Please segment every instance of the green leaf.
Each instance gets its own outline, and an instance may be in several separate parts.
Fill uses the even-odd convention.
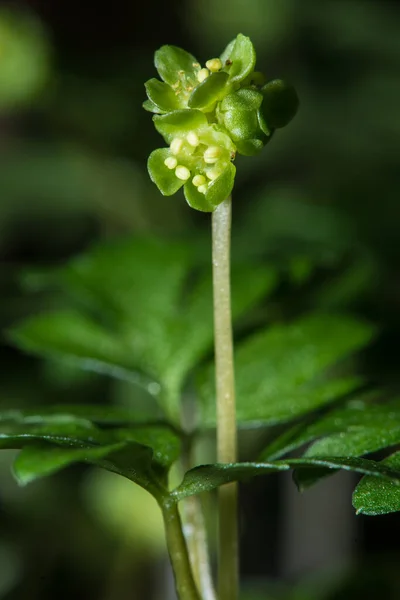
[[[293,468],[306,470],[306,476],[301,480],[296,480],[300,491],[304,491],[308,486],[314,482],[314,474],[322,469],[341,469],[373,476],[388,480],[394,480],[396,486],[400,486],[400,469],[394,468],[381,462],[377,462],[361,458],[349,457],[323,457],[319,458],[309,458],[289,459],[284,462]],[[308,479],[307,473],[311,469],[311,480]]]
[[[270,444],[261,454],[261,459],[271,460],[311,442],[318,439],[306,452],[306,456],[359,456],[376,451],[395,444],[400,443],[400,400],[396,400],[383,404],[375,404],[367,400],[358,399],[349,401],[344,407],[336,408],[323,415],[318,417],[311,423],[301,423],[288,430]]]
[[[305,456],[315,457],[322,456],[361,456],[400,443],[400,400],[381,405],[369,405],[363,402],[356,402],[352,405],[329,414],[309,428],[302,436],[308,435],[309,439],[321,438],[309,447]]]
[[[261,109],[266,123],[267,123],[270,129],[285,127],[293,118],[297,112],[299,105],[299,100],[295,88],[283,80],[276,79],[267,83],[261,90],[264,97]]]
[[[386,514],[396,512],[400,510],[400,488],[395,481],[384,481],[372,476],[364,476],[355,489],[353,496],[353,505],[356,510],[357,514],[361,514],[373,516]],[[396,452],[379,464],[400,469],[400,452]]]
[[[147,165],[148,171],[151,179],[156,185],[161,193],[165,196],[170,196],[174,194],[183,186],[184,182],[177,177],[176,177],[174,169],[169,169],[164,162],[171,154],[169,148],[164,148],[160,149],[156,149],[150,154]]]
[[[118,474],[134,482],[142,487],[157,498],[161,497],[164,491],[162,484],[152,468],[152,452],[150,448],[134,443],[122,443],[102,446],[79,448],[59,448],[43,444],[24,448],[17,457],[13,466],[13,471],[17,480],[22,486],[42,477],[54,474],[60,470],[77,463],[88,463]]]
[[[201,83],[196,86],[189,99],[188,103],[189,107],[196,109],[212,109],[215,103],[223,97],[227,85],[228,79],[227,73],[222,71],[215,73],[213,73]]]
[[[175,84],[185,75],[191,78],[195,78],[196,72],[201,68],[196,59],[196,58],[184,50],[178,47],[170,45],[165,45],[155,52],[155,66],[162,79],[171,86]]]
[[[144,101],[142,105],[145,110],[149,112],[160,114],[162,114],[163,111],[158,108],[151,100],[147,99],[148,100]]]
[[[329,457],[316,459],[291,459],[266,463],[240,463],[203,465],[193,468],[186,473],[182,482],[171,494],[179,501],[186,497],[212,490],[222,485],[235,481],[245,481],[254,477],[287,470],[291,468],[301,469],[306,471],[316,468],[328,468],[336,471],[340,469],[352,471],[364,474],[372,474],[381,478],[396,481],[400,487],[400,469],[392,468],[373,461],[357,458],[343,458]]]
[[[68,414],[60,413],[58,408],[51,413],[51,408],[42,414],[38,411],[6,411],[1,413],[0,426],[0,448],[19,448],[38,442],[47,442],[61,446],[81,446],[106,445],[123,442],[128,443],[134,442],[151,448],[154,453],[154,460],[159,467],[167,468],[175,462],[180,453],[180,436],[170,428],[161,424],[133,424],[123,427],[112,427],[109,422],[101,424],[107,425],[106,429],[94,424],[88,418],[78,417]]]
[[[178,136],[182,137],[191,131],[195,130],[208,125],[207,117],[200,110],[190,109],[175,111],[165,115],[159,116],[154,116],[153,119],[156,129],[164,138],[167,143],[171,143],[172,139]]]
[[[256,61],[256,55],[254,47],[249,37],[239,34],[231,47],[229,44],[223,55],[224,63],[228,59],[231,63],[229,69],[229,77],[230,83],[239,83],[245,79],[254,69]]]
[[[201,272],[197,278],[192,275],[199,262],[194,260],[195,244],[148,239],[135,239],[97,247],[54,274],[52,278],[81,307],[82,313],[72,313],[72,321],[66,312],[34,317],[14,328],[13,338],[19,346],[36,353],[75,361],[81,368],[105,372],[116,377],[124,377],[143,385],[157,400],[170,419],[177,423],[180,419],[180,400],[182,388],[189,373],[212,349],[213,340],[212,293],[211,277]],[[243,267],[232,267],[232,309],[235,320],[253,307],[264,295],[271,291],[276,283],[276,273],[270,268],[255,267],[250,270]],[[209,251],[202,252],[201,260],[208,264]],[[97,317],[101,322],[85,316],[86,312]],[[90,330],[86,334],[86,321]]]
[[[162,424],[162,413],[158,411],[156,406],[151,406],[151,413],[139,413],[133,407],[127,408],[121,406],[107,405],[90,405],[76,404],[74,405],[55,405],[36,408],[15,409],[13,408],[0,410],[0,427],[2,421],[25,421],[29,423],[51,420],[58,422],[70,419],[77,422],[81,419],[88,421],[95,425],[101,425],[128,426],[132,424],[138,425],[147,424]],[[168,423],[164,422],[164,426],[169,427]]]
[[[64,467],[77,462],[89,462],[118,473],[137,483],[155,495],[165,481],[169,467],[179,458],[181,448],[180,439],[170,428],[159,425],[147,426],[138,425],[121,428],[108,425],[106,429],[96,426],[87,419],[59,413],[59,407],[52,415],[49,410],[44,414],[32,411],[6,411],[1,413],[0,426],[0,448],[24,449],[17,459],[15,471],[20,481],[24,483],[59,470]]]
[[[189,496],[212,490],[222,485],[235,481],[244,481],[256,476],[264,475],[280,471],[288,470],[290,468],[287,464],[263,463],[234,463],[230,464],[221,464],[201,465],[190,470],[185,474],[182,482],[171,494],[179,501]]]
[[[8,336],[15,344],[29,353],[41,354],[53,358],[61,358],[86,370],[108,375],[134,383],[147,388],[151,394],[158,395],[158,386],[151,385],[154,379],[140,371],[140,366],[132,362],[130,355],[130,349],[128,341],[115,336],[105,328],[83,314],[75,311],[62,311],[55,313],[47,313],[29,318],[9,332]]]
[[[327,375],[327,370],[368,343],[374,334],[374,328],[367,323],[345,316],[323,315],[312,315],[289,324],[273,326],[250,337],[239,346],[235,354],[236,375],[237,418],[240,425],[274,424],[291,420],[300,415],[307,413],[344,395],[359,385],[359,380],[349,376],[333,379]],[[205,370],[200,378],[199,391],[202,403],[204,425],[209,426],[215,425],[214,370],[211,366]]]
[[[181,104],[180,99],[169,85],[154,78],[145,83],[146,92],[149,100],[154,105],[161,111],[166,113],[172,111],[181,109]]]

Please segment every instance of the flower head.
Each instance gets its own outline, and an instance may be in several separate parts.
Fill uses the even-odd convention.
[[[237,152],[247,155],[259,153],[270,139],[275,129],[284,125],[292,118],[297,110],[298,100],[294,88],[279,80],[265,83],[264,75],[254,71],[256,58],[254,48],[249,38],[240,34],[227,47],[220,57],[209,59],[203,67],[193,56],[182,49],[174,46],[164,46],[155,53],[155,65],[162,80],[151,79],[145,85],[148,98],[143,105],[145,109],[156,114],[153,118],[156,128],[169,146],[156,150],[149,156],[148,167],[150,177],[164,195],[172,195],[183,186],[185,197],[191,207],[210,213],[232,192],[235,174],[234,160]]]

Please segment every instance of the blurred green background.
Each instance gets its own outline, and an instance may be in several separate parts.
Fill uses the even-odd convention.
[[[378,324],[382,335],[364,358],[364,367],[373,382],[399,389],[400,265],[400,5],[390,0],[201,0],[136,2],[121,0],[103,5],[61,0],[0,3],[0,319],[2,331],[24,316],[58,303],[58,298],[27,293],[21,284],[21,271],[60,264],[100,240],[129,235],[197,236],[206,243],[210,217],[190,210],[182,197],[163,198],[147,177],[146,160],[151,150],[164,144],[141,105],[145,98],[143,82],[154,75],[153,52],[168,42],[188,49],[202,62],[218,54],[239,31],[250,36],[258,52],[258,65],[270,78],[283,77],[295,84],[302,104],[298,115],[257,158],[239,158],[237,183],[234,194],[233,258],[249,263],[255,258],[276,263],[282,275],[282,283],[270,307],[271,314],[295,314],[305,309],[349,310]],[[10,451],[0,453],[0,599],[25,600],[73,597],[77,600],[174,599],[158,513],[140,490],[110,474],[79,468],[19,490],[9,474]],[[242,564],[245,600],[374,598],[397,599],[400,593],[398,569],[400,522],[397,514],[376,519],[353,516],[347,476],[300,498],[289,480],[273,478],[242,487]],[[132,391],[128,385],[58,367],[23,355],[3,341],[1,348],[0,406],[21,406],[74,400],[129,403]]]

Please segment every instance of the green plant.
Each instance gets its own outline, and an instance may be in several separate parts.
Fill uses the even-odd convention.
[[[12,469],[22,485],[78,462],[93,464],[126,477],[152,494],[161,508],[178,595],[181,600],[211,600],[216,597],[213,587],[199,494],[219,488],[219,600],[235,600],[237,593],[236,481],[294,468],[297,485],[302,489],[342,468],[365,475],[354,494],[354,504],[359,513],[375,514],[398,510],[400,470],[397,455],[378,463],[363,456],[400,443],[399,401],[379,402],[380,394],[365,394],[363,379],[355,375],[350,358],[376,335],[373,325],[343,314],[306,314],[292,320],[272,324],[267,317],[255,323],[244,318],[272,294],[280,278],[277,269],[263,265],[232,264],[232,306],[231,302],[229,249],[232,189],[236,172],[232,162],[237,154],[255,154],[263,148],[277,128],[286,124],[297,110],[298,100],[293,88],[277,79],[267,83],[255,69],[255,52],[249,39],[239,34],[218,59],[211,59],[203,70],[195,58],[180,49],[166,45],[156,53],[156,66],[164,81],[150,80],[146,85],[148,97],[144,107],[155,113],[154,123],[169,147],[152,152],[148,165],[151,178],[165,196],[174,194],[182,185],[189,206],[212,214],[212,278],[196,241],[182,243],[156,239],[138,239],[100,246],[60,269],[33,278],[35,285],[59,291],[66,308],[34,316],[9,331],[10,339],[24,350],[124,380],[147,390],[147,405],[138,407],[58,405],[41,409],[10,409],[0,411],[0,447],[21,449]],[[262,451],[247,462],[236,461],[236,428],[259,428],[264,441]],[[195,458],[198,439],[217,428],[217,463],[197,464]],[[172,489],[169,483],[170,467],[178,461],[183,472],[181,484]],[[185,540],[178,505],[181,501],[194,535]],[[236,378],[233,374],[232,321],[240,327],[240,338],[235,355]],[[187,416],[188,394],[197,397],[195,415]],[[215,339],[216,364],[207,362]],[[290,457],[291,451],[308,446],[299,458]],[[214,301],[214,325],[211,297]]]

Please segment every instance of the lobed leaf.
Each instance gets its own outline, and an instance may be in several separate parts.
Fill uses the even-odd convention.
[[[361,456],[400,442],[400,400],[396,399],[388,403],[380,404],[374,404],[368,400],[357,399],[349,402],[343,407],[334,409],[321,416],[317,416],[312,423],[301,423],[288,430],[270,444],[261,454],[262,459],[271,460],[311,442],[318,439],[306,452],[306,456]]]
[[[172,422],[179,422],[181,390],[189,372],[211,350],[213,341],[212,294],[211,277],[201,275],[189,285],[188,277],[195,264],[193,257],[194,245],[141,239],[101,246],[72,262],[53,276],[65,292],[74,297],[85,311],[81,313],[69,312],[34,317],[14,328],[12,335],[14,341],[25,350],[60,359],[72,360],[82,367],[129,379],[144,386],[157,400]],[[233,268],[233,314],[236,319],[259,301],[262,296],[272,290],[276,282],[276,273],[270,269],[256,267],[252,269]],[[101,323],[84,315],[86,311],[101,316]]]
[[[384,481],[373,476],[364,476],[358,484],[353,494],[353,505],[356,510],[357,514],[361,514],[373,516],[386,514],[396,512],[400,510],[400,488],[395,481]],[[393,468],[400,469],[400,452],[396,452],[381,462],[380,464]]]
[[[250,337],[239,346],[235,354],[236,374],[237,417],[239,425],[244,426],[274,424],[287,421],[327,404],[349,392],[359,385],[359,380],[353,377],[337,378],[327,377],[327,369],[333,367],[336,363],[359,349],[369,342],[374,334],[374,328],[367,323],[345,316],[321,315],[311,315],[290,324],[273,326]],[[215,413],[214,371],[212,365],[203,371],[199,379],[199,391],[202,403],[203,421],[205,426],[214,426],[216,421]]]
[[[366,459],[350,458],[327,457],[316,459],[291,459],[283,461],[256,463],[242,463],[202,465],[187,471],[181,484],[171,494],[179,501],[186,497],[212,490],[222,485],[236,481],[245,481],[253,477],[273,473],[279,471],[285,471],[291,468],[301,469],[306,472],[311,469],[320,468],[335,470],[342,469],[376,476],[390,481],[394,480],[394,485],[400,486],[400,469],[390,467]]]

